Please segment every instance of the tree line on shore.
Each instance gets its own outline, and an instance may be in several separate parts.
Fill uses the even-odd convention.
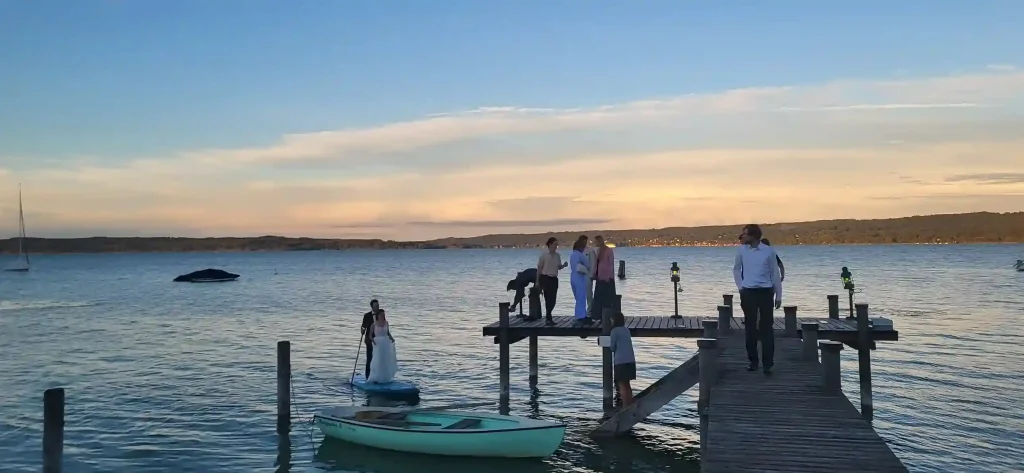
[[[601,234],[619,246],[722,246],[735,244],[742,224],[730,225],[623,230],[590,230],[528,234],[497,234],[463,238],[445,238],[426,241],[401,241],[374,239],[345,239],[295,238],[278,236],[190,238],[184,237],[101,237],[79,238],[26,238],[24,245],[28,253],[184,252],[237,251],[292,251],[370,249],[514,248],[539,247],[549,235],[570,243],[580,234],[594,235]],[[1024,212],[1005,213],[977,212],[973,213],[918,216],[888,219],[858,220],[851,219],[769,224],[762,225],[765,235],[771,238],[773,245],[886,244],[1024,243]],[[18,253],[18,243],[16,238],[0,240],[0,253]]]

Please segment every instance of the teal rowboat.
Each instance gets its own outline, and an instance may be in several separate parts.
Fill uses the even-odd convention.
[[[564,438],[565,424],[521,417],[479,412],[355,406],[329,408],[314,417],[314,422],[326,436],[357,444],[383,449],[407,452],[452,456],[523,458],[541,458],[549,456],[557,450]]]

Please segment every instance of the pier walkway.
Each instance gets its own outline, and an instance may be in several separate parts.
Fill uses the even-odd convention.
[[[819,472],[824,473],[882,472],[907,473],[906,468],[842,392],[831,395],[824,392],[820,364],[816,361],[803,361],[801,339],[780,337],[776,339],[775,363],[772,376],[746,371],[747,359],[742,334],[718,339],[717,378],[710,391],[706,445],[701,458],[701,473]]]

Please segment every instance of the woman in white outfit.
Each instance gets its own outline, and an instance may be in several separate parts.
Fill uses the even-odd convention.
[[[391,334],[384,310],[380,310],[376,316],[375,323],[371,326],[370,337],[374,346],[373,350],[374,354],[370,366],[370,372],[367,382],[384,384],[393,381],[398,369],[394,340]]]

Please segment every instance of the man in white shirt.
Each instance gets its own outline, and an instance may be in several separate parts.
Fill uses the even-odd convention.
[[[746,348],[750,364],[746,370],[755,371],[758,367],[757,343],[760,339],[762,347],[762,360],[764,373],[770,376],[773,363],[774,349],[773,311],[782,306],[782,281],[777,257],[772,247],[761,243],[762,232],[759,226],[755,224],[744,225],[740,238],[742,243],[738,249],[733,269],[734,279],[740,294],[740,303],[744,316]]]
[[[590,269],[587,275],[586,286],[586,296],[587,312],[588,316],[596,319],[600,319],[600,314],[596,315],[592,313],[594,290],[594,281],[595,277],[594,270],[597,259],[597,248],[593,245],[588,245],[584,251],[584,253],[588,259]]]

